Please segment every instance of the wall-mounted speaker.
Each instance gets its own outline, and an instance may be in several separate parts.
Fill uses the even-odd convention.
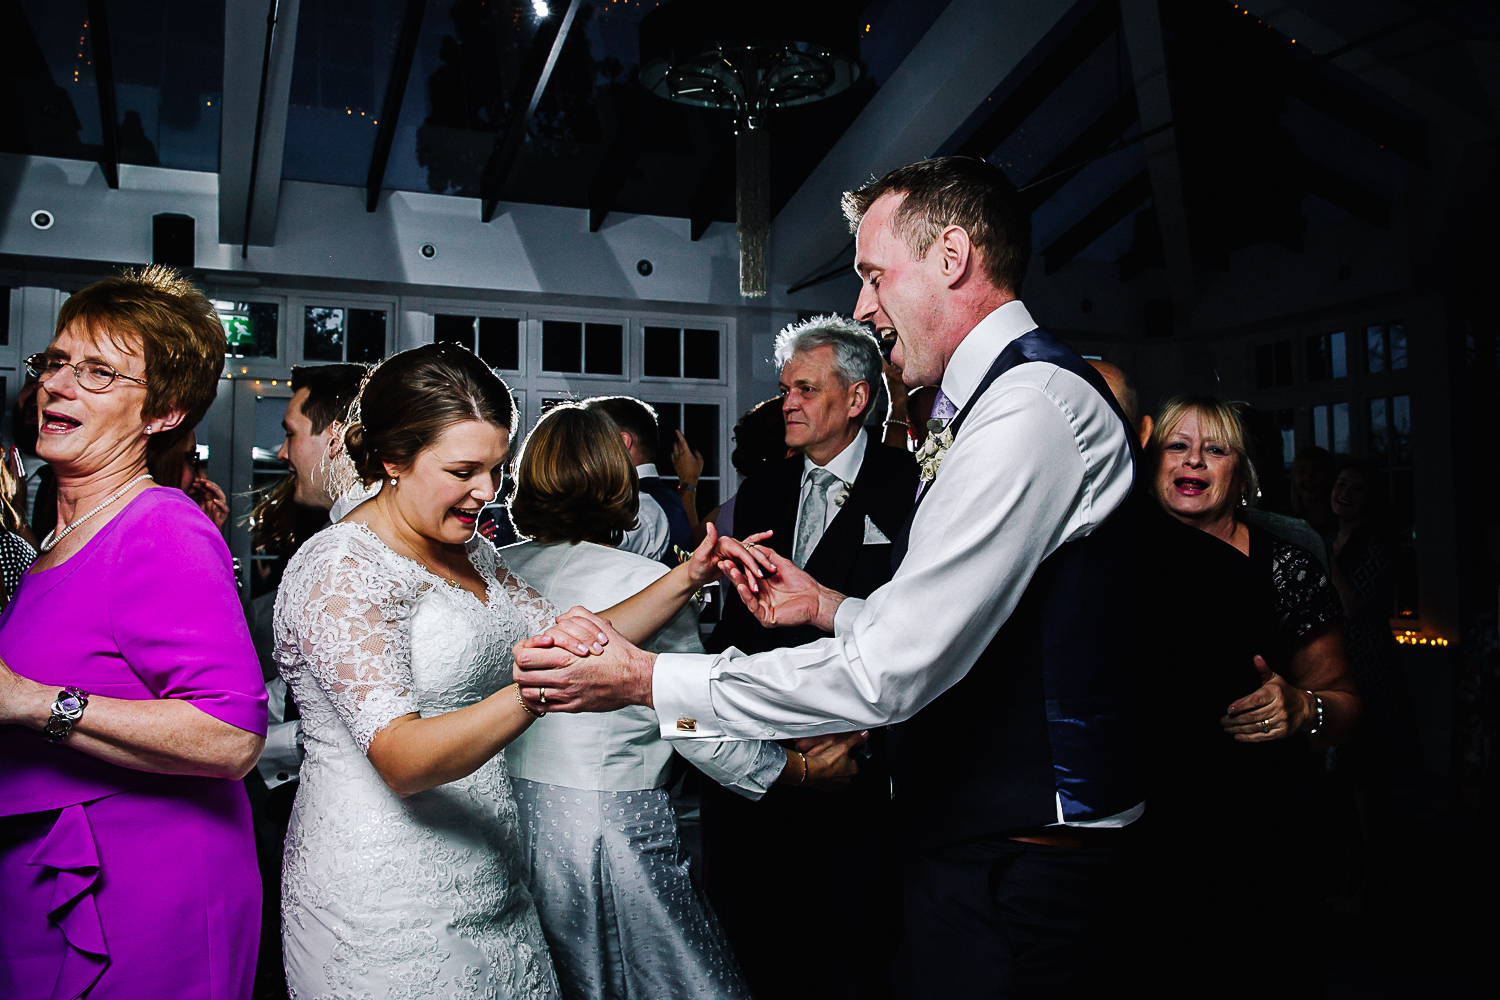
[[[192,216],[176,213],[161,213],[153,216],[153,263],[188,269],[195,267],[195,220]]]

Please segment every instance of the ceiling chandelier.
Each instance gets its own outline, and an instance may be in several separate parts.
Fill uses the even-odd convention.
[[[767,291],[767,243],[770,193],[768,113],[775,108],[790,107],[824,99],[848,89],[861,75],[854,7],[847,3],[767,1],[734,5],[723,0],[669,0],[643,18],[640,27],[640,82],[651,92],[669,100],[731,112],[736,139],[736,193],[741,295],[762,297]]]

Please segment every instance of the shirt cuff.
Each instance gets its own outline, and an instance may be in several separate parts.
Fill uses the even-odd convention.
[[[300,719],[289,722],[275,723],[270,726],[262,752],[257,762],[257,769],[269,789],[297,777],[303,755],[302,746],[302,730]]]
[[[652,680],[654,708],[660,721],[661,736],[665,739],[706,738],[723,738],[725,734],[713,710],[709,687],[715,657],[702,654],[679,654],[663,653],[657,655]]]
[[[846,597],[835,612],[834,623],[834,635],[843,638],[851,633],[854,622],[863,610],[866,602],[864,599]]]

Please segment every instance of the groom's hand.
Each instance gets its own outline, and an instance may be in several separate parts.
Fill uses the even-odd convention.
[[[752,549],[759,564],[767,568],[761,578],[752,580],[736,565],[729,564],[722,567],[744,603],[761,624],[771,628],[810,624],[826,632],[832,632],[834,615],[844,599],[843,595],[822,586],[806,572],[768,546],[751,543],[748,547]]]
[[[653,706],[651,684],[656,655],[638,649],[603,620],[595,618],[606,639],[598,652],[591,643],[588,655],[579,655],[555,643],[550,634],[526,639],[514,646],[515,678],[523,698],[535,712],[607,712],[631,705]]]

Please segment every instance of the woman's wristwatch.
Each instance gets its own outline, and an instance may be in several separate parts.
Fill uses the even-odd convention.
[[[51,715],[42,732],[47,739],[55,743],[63,742],[74,726],[81,718],[89,700],[89,693],[70,685],[60,691],[51,708]]]

